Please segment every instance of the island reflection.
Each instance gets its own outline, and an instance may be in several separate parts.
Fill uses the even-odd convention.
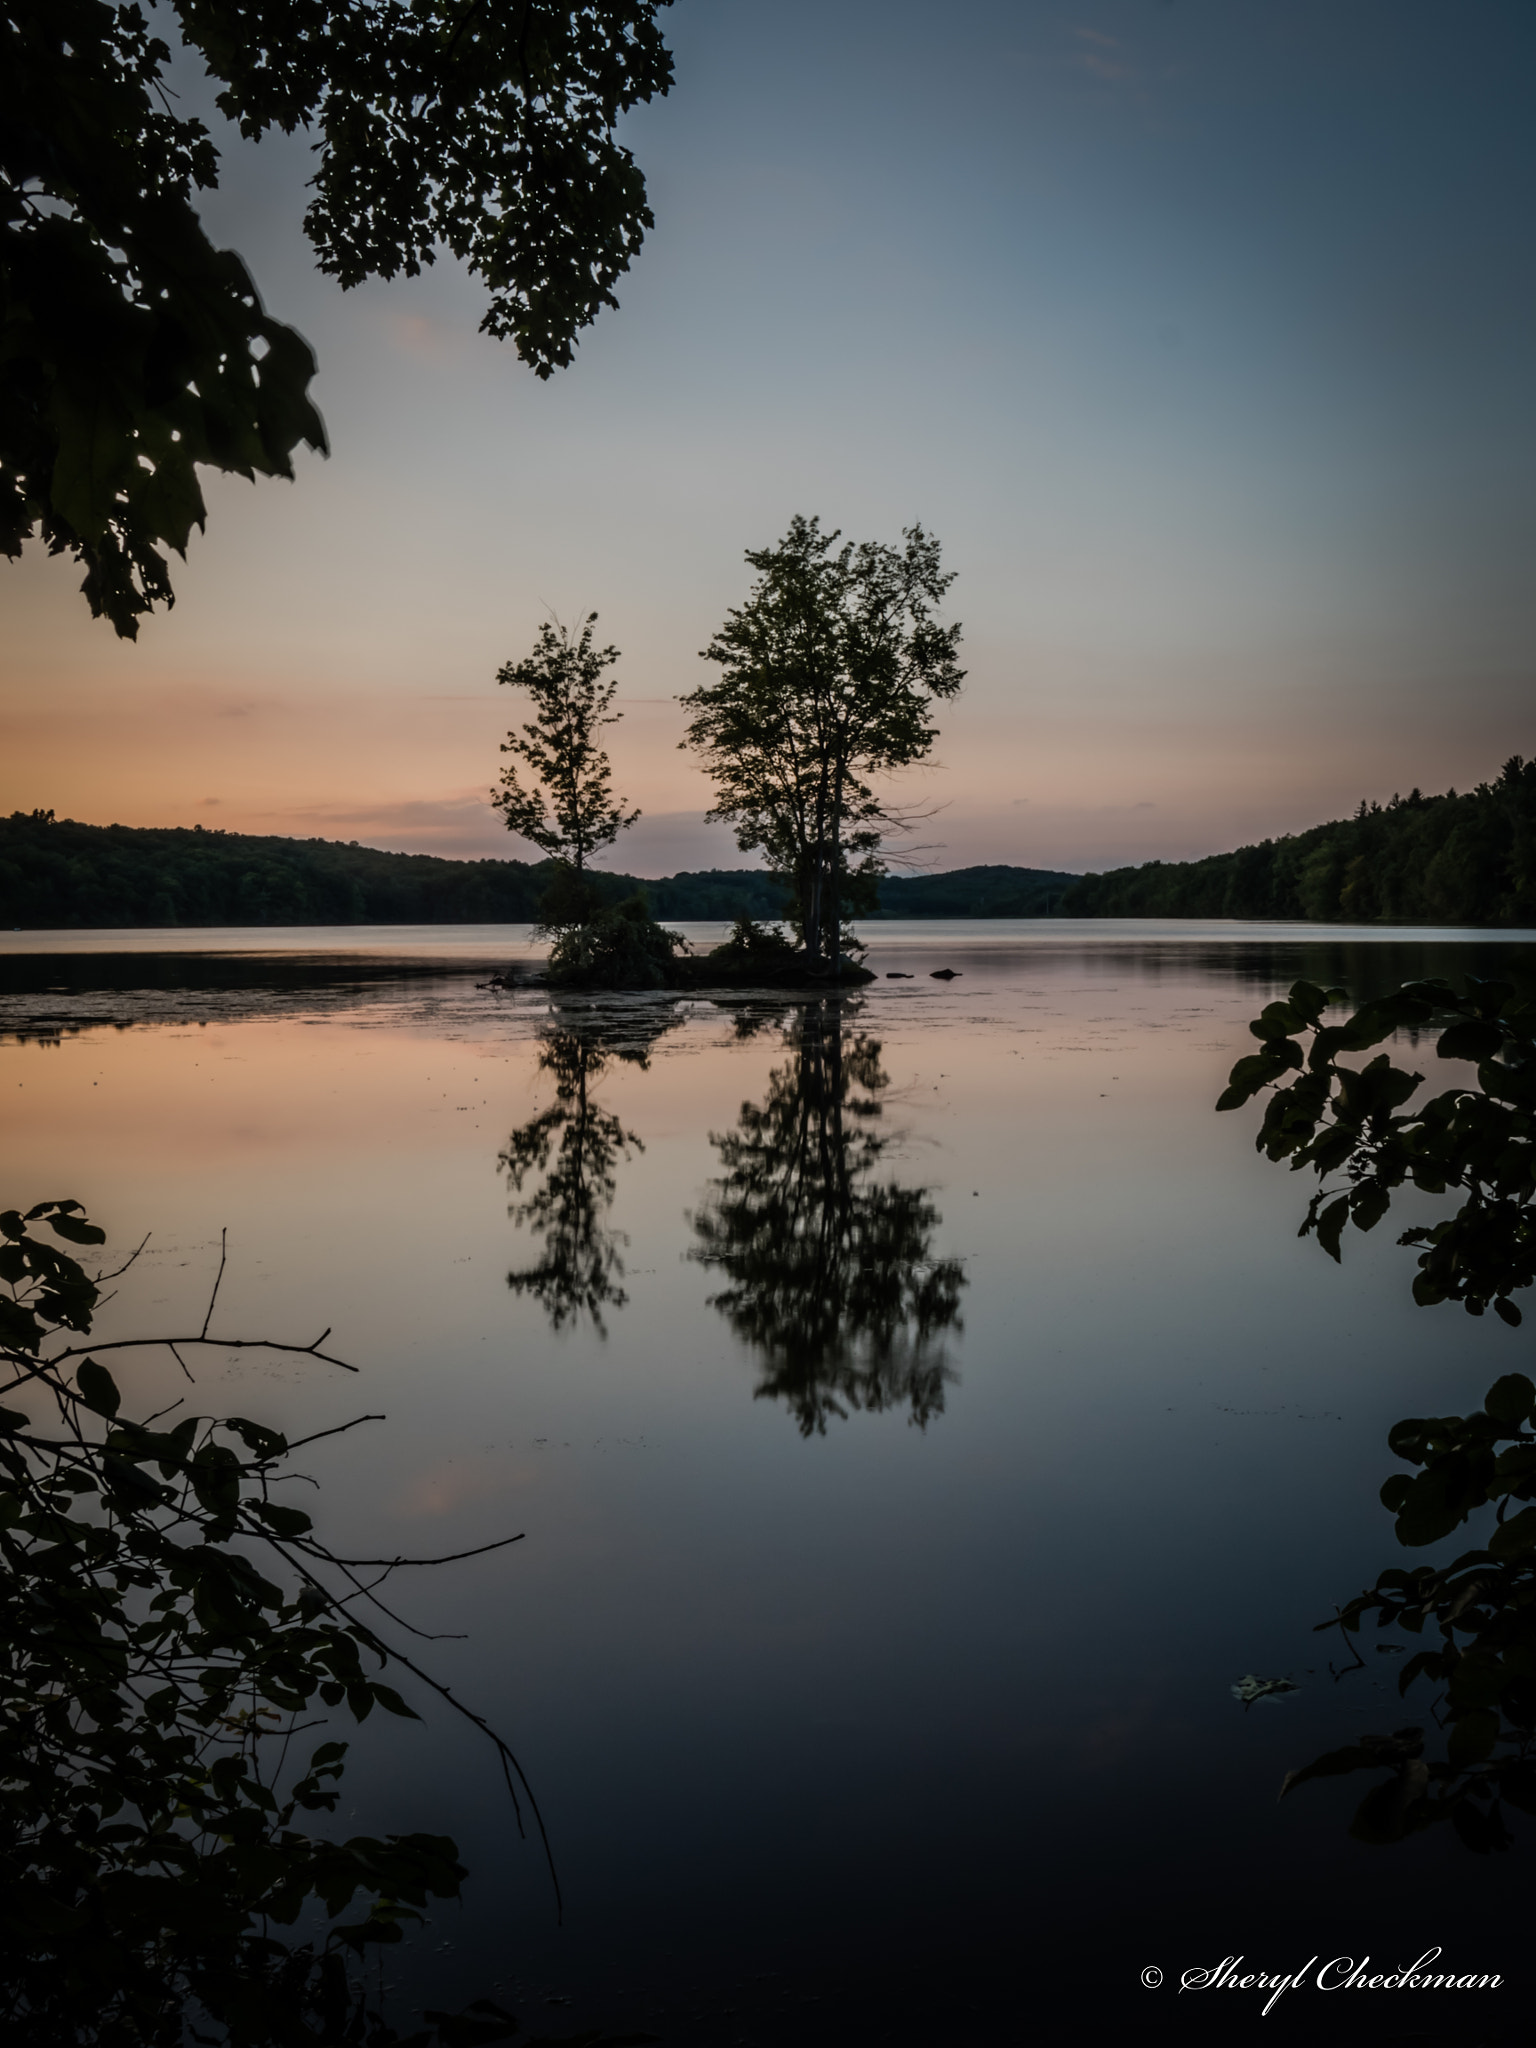
[[[507,1273],[508,1288],[536,1299],[557,1331],[587,1314],[600,1336],[608,1335],[602,1311],[622,1308],[629,1300],[623,1284],[625,1235],[604,1221],[615,1197],[618,1163],[645,1149],[639,1137],[593,1100],[593,1092],[614,1060],[646,1068],[654,1042],[681,1020],[675,1005],[617,1010],[563,1009],[545,1032],[537,1068],[555,1081],[555,1101],[549,1108],[512,1132],[497,1161],[515,1195],[533,1178],[532,1192],[508,1208],[514,1224],[542,1240],[542,1254],[535,1264]]]
[[[946,1388],[956,1380],[943,1340],[960,1329],[961,1264],[931,1257],[932,1235],[941,1219],[926,1190],[875,1176],[895,1136],[873,1129],[889,1077],[880,1065],[880,1042],[843,1022],[857,1006],[831,999],[801,1007],[784,1032],[790,1059],[772,1073],[763,1102],[745,1102],[732,1132],[710,1135],[725,1170],[694,1217],[692,1259],[729,1277],[711,1300],[738,1337],[764,1355],[765,1371],[754,1397],[785,1401],[804,1435],[825,1433],[829,1418],[906,1407],[919,1429],[944,1408]],[[759,1014],[737,1026],[747,1035],[767,1021]]]

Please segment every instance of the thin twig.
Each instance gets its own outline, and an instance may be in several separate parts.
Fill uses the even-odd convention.
[[[201,1334],[202,1338],[206,1339],[208,1330],[227,1261],[227,1225],[221,1229],[221,1256]]]
[[[287,1443],[287,1450],[291,1452],[319,1440],[343,1433],[361,1424],[377,1420],[381,1421],[387,1419],[386,1415],[369,1413],[356,1417],[347,1422]],[[308,1475],[293,1474],[284,1476],[298,1478]]]
[[[118,1277],[136,1261],[149,1241],[151,1233],[146,1233],[145,1237],[124,1261],[122,1265],[110,1272],[97,1274],[92,1283],[98,1287],[105,1283]]]
[[[382,1566],[392,1570],[405,1566],[435,1566],[482,1555],[525,1539],[525,1531],[519,1534],[458,1553],[432,1558],[398,1557],[388,1560],[380,1558],[334,1558],[335,1562],[360,1568]]]
[[[349,1618],[350,1626],[356,1630],[359,1638],[387,1663],[391,1658],[441,1698],[453,1710],[476,1727],[494,1744],[500,1758],[520,1837],[524,1835],[521,1806],[511,1774],[521,1783],[538,1829],[556,1900],[557,1924],[563,1924],[563,1896],[548,1834],[536,1797],[524,1771],[514,1752],[483,1717],[454,1697],[451,1690],[373,1632],[365,1623]],[[281,1554],[288,1555],[293,1568],[333,1606],[339,1598],[301,1562],[289,1554],[289,1546],[268,1536],[266,1540]]]
[[[56,1366],[75,1357],[99,1352],[146,1348],[202,1345],[222,1349],[262,1349],[281,1354],[313,1357],[352,1373],[358,1372],[358,1368],[318,1349],[329,1333],[328,1329],[310,1345],[301,1345],[270,1340],[238,1339],[213,1339],[201,1335],[170,1338],[117,1340],[103,1344],[90,1344],[68,1347],[40,1361],[47,1366]]]

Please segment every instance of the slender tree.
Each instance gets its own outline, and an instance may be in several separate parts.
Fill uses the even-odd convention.
[[[638,809],[627,813],[612,793],[610,759],[598,744],[599,728],[617,722],[621,714],[610,710],[618,683],[603,673],[620,657],[617,647],[595,648],[592,630],[598,615],[593,611],[574,640],[569,628],[556,621],[542,625],[533,653],[520,663],[503,665],[497,682],[527,691],[534,706],[534,719],[509,733],[500,750],[517,758],[502,773],[500,790],[491,796],[509,828],[581,878],[591,854],[610,844],[641,815]],[[518,769],[519,760],[532,778],[531,786],[525,786]]]
[[[941,570],[939,542],[917,525],[904,531],[902,549],[869,542],[833,549],[841,536],[798,514],[777,546],[745,554],[758,577],[744,606],[731,612],[702,655],[719,666],[720,677],[680,699],[692,716],[685,743],[698,751],[715,779],[715,804],[709,815],[733,823],[742,850],[761,848],[793,889],[796,921],[812,967],[836,971],[844,915],[872,895],[882,838],[899,814],[870,779],[908,766],[927,755],[936,736],[931,704],[955,696],[965,675],[956,660],[960,626],[940,624],[934,614],[954,576]]]

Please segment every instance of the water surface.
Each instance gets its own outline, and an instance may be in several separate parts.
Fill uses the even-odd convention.
[[[1368,995],[1408,977],[1528,961],[1531,936],[1060,922],[870,928],[877,983],[845,1002],[511,996],[484,986],[486,965],[534,955],[525,933],[434,928],[412,933],[4,935],[0,988],[8,1201],[75,1195],[122,1245],[153,1235],[108,1313],[122,1334],[199,1322],[226,1225],[231,1255],[215,1328],[331,1341],[364,1375],[213,1357],[197,1399],[306,1432],[369,1409],[389,1419],[314,1452],[326,1532],[367,1555],[452,1550],[525,1529],[512,1550],[423,1578],[400,1595],[413,1622],[445,1633],[434,1666],[515,1740],[550,1820],[568,1905],[557,1930],[537,1849],[518,1840],[490,1760],[443,1720],[365,1731],[354,1749],[350,1827],[449,1830],[475,1872],[465,1911],[441,1915],[400,1981],[435,1998],[504,1997],[541,2033],[611,2023],[686,2043],[1161,2038],[1496,2038],[1503,2008],[1404,2015],[1387,1999],[1289,1999],[1264,2023],[1250,2000],[1173,1999],[1181,1970],[1241,1953],[1266,1970],[1365,1951],[1408,1963],[1429,1947],[1522,1984],[1530,1854],[1479,1860],[1443,1834],[1372,1852],[1344,1834],[1362,1780],[1274,1799],[1284,1771],[1326,1748],[1427,1716],[1373,1667],[1336,1684],[1313,1624],[1397,1558],[1377,1492],[1397,1416],[1472,1407],[1497,1373],[1530,1366],[1528,1335],[1411,1303],[1397,1226],[1349,1240],[1342,1269],[1295,1236],[1306,1190],[1253,1153],[1257,1112],[1211,1113],[1255,1010],[1302,971]],[[1247,1671],[1297,1680],[1283,1705],[1244,1712],[1229,1689]],[[178,1392],[148,1368],[130,1403]]]

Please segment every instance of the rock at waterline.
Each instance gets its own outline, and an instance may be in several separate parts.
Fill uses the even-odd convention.
[[[960,971],[945,968],[945,969],[931,971],[930,978],[949,980],[959,977]]]
[[[1247,1708],[1256,1702],[1272,1703],[1301,1689],[1288,1678],[1266,1679],[1251,1673],[1246,1675],[1230,1688],[1231,1694]]]
[[[915,978],[912,974],[899,971],[888,971],[886,975],[887,979],[906,979]]]

